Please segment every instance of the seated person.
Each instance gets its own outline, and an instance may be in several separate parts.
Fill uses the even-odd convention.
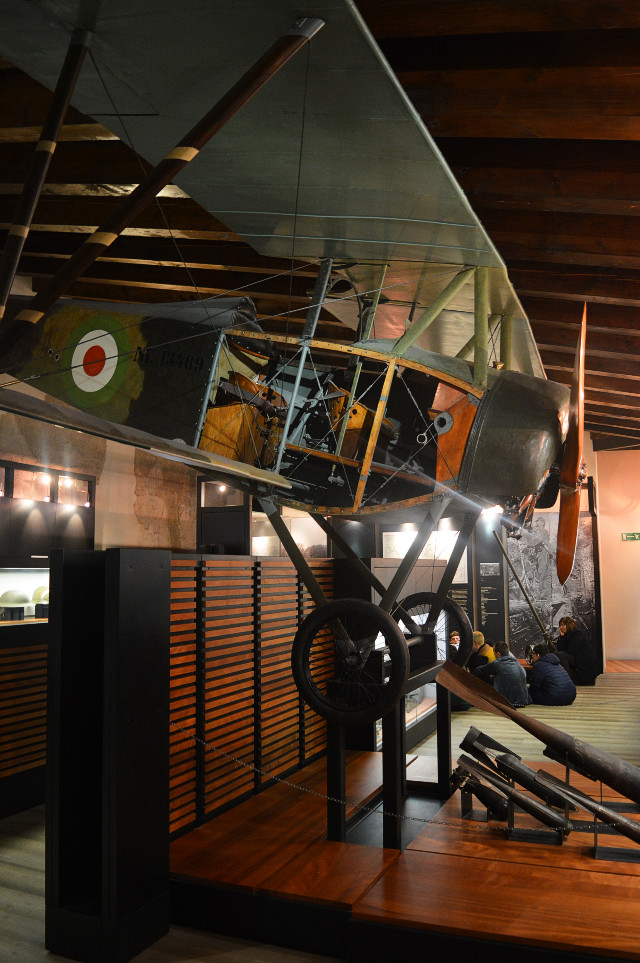
[[[494,644],[495,656],[494,661],[478,667],[474,672],[476,676],[486,682],[493,683],[495,689],[515,707],[522,707],[528,705],[531,701],[527,687],[525,670],[516,657],[510,652],[508,644],[504,640]]]
[[[533,648],[532,665],[529,676],[529,693],[533,703],[545,705],[569,705],[573,703],[576,697],[576,688],[568,673],[563,667],[557,654],[549,652],[547,643],[540,643]]]
[[[472,673],[480,666],[492,662],[495,658],[495,654],[491,645],[485,641],[483,633],[477,631],[473,631],[473,647],[472,652],[467,661],[467,667]]]
[[[458,654],[460,642],[460,635],[458,630],[454,630],[450,632],[447,650],[447,659],[454,660]]]
[[[574,618],[566,616],[560,619],[559,628],[560,635],[557,640],[556,651],[562,665],[567,671],[576,685],[595,685],[595,680],[599,672],[598,660],[595,651],[584,632],[578,629]]]

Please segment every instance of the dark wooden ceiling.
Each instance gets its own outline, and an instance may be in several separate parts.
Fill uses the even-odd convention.
[[[619,0],[428,0],[360,0],[358,5],[381,48],[436,141],[506,263],[515,288],[528,315],[548,377],[569,384],[583,301],[588,301],[585,418],[596,448],[640,447],[640,5]],[[271,277],[281,265],[260,256],[178,190],[170,186],[72,289],[74,296],[109,300],[166,301],[202,295],[249,289],[261,314],[308,305],[314,270],[299,272],[294,279]],[[39,203],[19,270],[37,288],[108,214],[120,195],[140,180],[140,160],[104,128],[71,110],[49,170],[48,185]],[[0,244],[6,235],[51,95],[7,62],[0,62]]]

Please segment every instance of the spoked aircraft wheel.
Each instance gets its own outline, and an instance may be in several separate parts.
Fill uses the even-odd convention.
[[[374,604],[360,599],[339,599],[317,608],[302,622],[294,639],[291,656],[293,676],[299,691],[310,707],[327,720],[346,725],[358,725],[372,722],[386,714],[403,695],[409,672],[409,654],[405,639],[396,621],[387,613]]]
[[[473,632],[471,624],[464,610],[453,600],[445,598],[442,611],[445,617],[444,631],[447,642],[452,631],[457,630],[460,635],[460,644],[454,662],[464,667],[471,653],[473,644]],[[413,620],[421,626],[425,625],[437,594],[429,592],[419,592],[406,597],[399,604]],[[400,615],[396,611],[396,616],[399,620],[400,626],[405,636],[412,635],[411,631],[405,626]]]

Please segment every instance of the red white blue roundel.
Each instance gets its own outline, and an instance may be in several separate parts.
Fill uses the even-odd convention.
[[[109,383],[116,371],[118,360],[118,349],[114,336],[104,330],[95,329],[86,333],[77,344],[73,352],[71,364],[71,372],[74,383],[80,390],[88,392],[98,392]]]

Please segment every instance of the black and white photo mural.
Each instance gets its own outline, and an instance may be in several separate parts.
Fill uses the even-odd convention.
[[[556,573],[555,554],[558,519],[558,513],[537,512],[534,517],[531,530],[525,530],[520,539],[507,538],[508,556],[524,586],[534,608],[549,635],[555,639],[558,635],[558,621],[564,616],[571,616],[599,649],[594,566],[593,517],[589,514],[580,515],[576,556],[572,572],[564,587],[560,583]],[[523,658],[527,644],[535,645],[544,639],[537,621],[513,573],[509,570],[509,628],[511,649],[517,657]]]

